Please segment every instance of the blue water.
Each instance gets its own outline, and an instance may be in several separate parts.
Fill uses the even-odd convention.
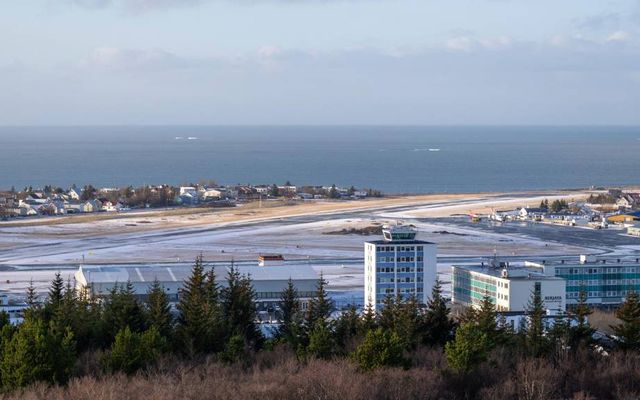
[[[640,184],[640,128],[636,127],[49,127],[0,127],[0,188],[51,185],[68,186],[74,183],[79,185],[112,186],[168,183],[175,184],[213,180],[222,184],[247,183],[283,183],[288,180],[295,184],[339,185],[376,188],[390,193],[460,192],[521,190],[588,187],[594,185]],[[199,140],[175,140],[191,136]]]

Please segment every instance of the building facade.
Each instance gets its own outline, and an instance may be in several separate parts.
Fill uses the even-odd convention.
[[[417,232],[412,226],[383,226],[383,240],[365,242],[365,289],[364,298],[365,306],[371,306],[378,311],[381,307],[384,299],[388,296],[399,296],[405,299],[415,296],[420,303],[426,304],[436,280],[437,266],[437,248],[436,244],[415,239]]]
[[[499,312],[521,312],[526,310],[533,293],[539,293],[548,312],[563,312],[566,307],[566,289],[564,279],[552,275],[548,275],[536,268],[521,267],[517,268],[512,268],[505,264],[489,264],[480,266],[452,266],[452,303],[470,307],[478,307],[486,295],[490,298]]]
[[[453,266],[452,287],[453,301],[458,304],[476,306],[486,294],[493,300],[498,311],[522,311],[526,305],[531,293],[539,282],[543,301],[549,310],[570,308],[578,304],[582,291],[586,296],[586,302],[593,306],[607,308],[620,305],[631,291],[640,292],[640,258],[600,258],[582,255],[579,260],[571,259],[549,261],[525,262],[518,267],[498,268],[489,264],[470,266]]]
[[[631,291],[640,292],[640,260],[616,258],[606,259],[596,259],[595,257],[581,256],[579,262],[561,261],[550,264],[546,262],[545,266],[553,268],[556,276],[564,278],[566,282],[567,304],[571,307],[578,303],[581,291],[585,292],[589,304],[606,307],[619,305],[624,301],[627,294]]]

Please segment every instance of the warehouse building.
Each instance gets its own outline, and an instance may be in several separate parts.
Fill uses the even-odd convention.
[[[144,298],[153,282],[157,279],[164,288],[169,297],[171,302],[177,302],[180,297],[180,292],[185,281],[191,276],[193,266],[181,264],[158,264],[156,265],[119,265],[81,266],[75,275],[76,286],[78,290],[85,291],[91,295],[98,297],[108,295],[114,286],[130,282],[133,286],[137,295]],[[298,291],[303,308],[306,308],[307,301],[314,296],[320,276],[310,264],[292,264],[283,262],[276,265],[235,266],[241,274],[250,277],[257,296],[258,310],[265,310],[276,305],[280,300],[281,293],[287,286],[290,277]],[[205,270],[214,269],[220,287],[225,287],[227,283],[226,279],[230,266],[222,265],[206,266]]]

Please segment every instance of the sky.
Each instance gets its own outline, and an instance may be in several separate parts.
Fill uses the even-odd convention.
[[[640,0],[154,0],[3,0],[0,16],[0,125],[281,125],[343,125],[347,124],[388,125],[640,125]]]

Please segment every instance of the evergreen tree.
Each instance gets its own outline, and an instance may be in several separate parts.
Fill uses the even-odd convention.
[[[399,336],[405,340],[407,348],[411,348],[416,346],[420,340],[421,314],[419,304],[415,296],[410,296],[409,298],[403,301],[399,300],[397,304],[399,313],[395,330]]]
[[[571,335],[571,344],[575,346],[582,343],[587,343],[591,342],[592,336],[595,331],[589,323],[588,318],[593,312],[587,303],[587,293],[585,290],[581,290],[579,296],[578,302],[570,315],[576,320],[576,326],[570,327]]]
[[[106,353],[102,361],[105,369],[109,372],[121,371],[127,374],[131,374],[155,361],[159,355],[159,349],[164,347],[162,338],[158,331],[153,327],[143,333],[134,332],[127,326],[118,331],[110,351]]]
[[[172,338],[174,325],[173,316],[171,312],[171,307],[169,303],[169,299],[165,291],[165,289],[156,278],[148,291],[146,306],[146,313],[149,326],[155,328],[161,336],[168,339]]]
[[[456,331],[454,340],[446,344],[445,349],[446,357],[450,367],[456,372],[461,374],[465,374],[470,372],[478,366],[481,362],[485,361],[491,348],[489,341],[485,333],[481,332],[473,323],[463,323]]]
[[[418,303],[415,297],[404,300],[399,296],[387,296],[383,301],[383,307],[379,317],[379,325],[383,330],[396,333],[403,341],[407,348],[412,347],[417,344],[419,331],[421,327],[420,314]]]
[[[276,332],[276,337],[289,343],[295,348],[299,343],[299,339],[297,336],[300,332],[300,302],[298,292],[293,283],[292,278],[288,279],[287,286],[282,292],[280,298],[280,305],[281,315],[280,324]]]
[[[376,329],[377,325],[377,314],[373,306],[373,302],[370,298],[367,304],[362,315],[362,320],[360,325],[361,329],[361,333],[366,335],[368,331]]]
[[[31,279],[27,288],[26,293],[26,304],[27,304],[29,308],[35,308],[37,305],[37,299],[38,295],[34,285],[33,283],[33,279]]]
[[[568,353],[571,348],[572,332],[571,324],[565,315],[558,315],[554,320],[554,324],[548,331],[549,345],[553,353],[554,358],[558,361],[566,359]]]
[[[177,307],[179,311],[177,331],[182,350],[189,355],[201,353],[221,351],[224,341],[224,331],[221,327],[221,312],[219,302],[212,300],[212,289],[215,285],[207,280],[204,271],[202,256],[197,256],[191,275],[185,283],[181,292],[180,301]]]
[[[334,199],[338,198],[339,197],[339,193],[337,189],[335,184],[333,184],[330,189],[328,195],[329,198]]]
[[[545,329],[543,321],[543,318],[546,313],[540,293],[537,291],[533,291],[526,309],[528,320],[524,332],[525,336],[524,336],[527,349],[530,354],[536,357],[543,355],[548,349],[548,340],[545,336]]]
[[[276,184],[273,184],[270,189],[269,194],[272,197],[278,197],[280,194],[280,192]]]
[[[500,344],[504,344],[508,339],[508,333],[505,327],[504,321],[498,322],[495,306],[492,300],[489,296],[484,296],[479,307],[474,314],[475,323],[480,331],[485,334],[492,348]]]
[[[121,330],[128,326],[131,331],[139,333],[146,329],[146,322],[143,308],[136,296],[134,288],[132,283],[129,281],[123,285],[116,284],[110,292],[104,304],[104,319],[106,332],[106,339],[110,342],[114,340],[117,333]]]
[[[10,389],[21,387],[39,381],[64,384],[70,375],[75,359],[75,344],[72,333],[68,329],[61,335],[52,333],[46,326],[42,319],[26,319],[9,340],[3,340],[2,347],[2,359],[0,363],[0,373],[3,387]]]
[[[24,319],[32,319],[40,317],[42,313],[41,312],[42,310],[39,305],[37,301],[37,297],[38,295],[35,288],[33,284],[33,280],[30,280],[29,286],[27,287],[26,294],[26,303],[28,307],[24,310]]]
[[[383,299],[382,304],[381,310],[378,316],[378,324],[383,330],[397,332],[398,319],[400,313],[398,309],[398,304],[400,300],[399,296],[394,296],[389,294]]]
[[[408,361],[404,356],[404,346],[403,342],[396,333],[391,332],[387,332],[380,328],[369,331],[363,341],[358,347],[352,356],[361,370],[368,371],[387,366],[393,367],[408,366]]]
[[[245,339],[242,335],[238,334],[234,334],[228,339],[226,343],[223,351],[220,356],[221,360],[228,363],[232,363],[244,360],[247,361],[245,356],[247,351]]]
[[[638,295],[635,291],[629,291],[623,304],[617,309],[615,314],[617,318],[621,320],[621,323],[612,327],[620,345],[623,349],[628,350],[640,349],[640,299]]]
[[[349,340],[357,336],[362,331],[361,327],[362,321],[358,314],[355,306],[350,306],[347,310],[342,313],[340,317],[335,321],[334,332],[337,343],[344,348],[348,344]]]
[[[259,346],[262,342],[262,334],[255,322],[257,316],[257,312],[255,303],[256,295],[249,277],[241,275],[238,269],[233,264],[229,270],[227,277],[227,285],[221,292],[222,307],[229,337],[233,335],[239,335],[243,337],[247,343],[253,346]]]
[[[316,322],[309,335],[309,344],[307,348],[308,354],[314,357],[327,359],[334,353],[336,346],[333,336],[328,324],[325,320],[319,319]]]
[[[306,323],[309,329],[312,329],[318,320],[326,320],[330,315],[333,310],[333,303],[326,290],[327,283],[321,272],[315,295],[309,302],[307,313]]]
[[[45,313],[48,320],[52,315],[56,313],[58,308],[63,300],[65,284],[61,276],[60,272],[56,272],[54,279],[52,280],[47,299],[45,303]]]
[[[427,303],[427,308],[423,318],[423,343],[429,345],[443,345],[450,339],[455,324],[449,315],[449,310],[442,295],[442,290],[440,281],[436,279],[431,296]]]

